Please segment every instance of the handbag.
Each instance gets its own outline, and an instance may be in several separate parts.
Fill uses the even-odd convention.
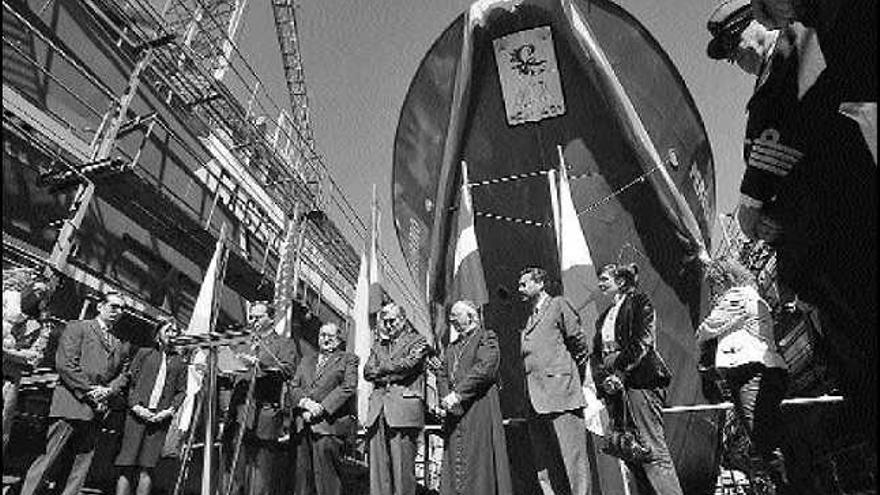
[[[628,463],[637,464],[644,464],[650,460],[652,452],[650,447],[645,445],[640,441],[637,428],[630,426],[630,421],[631,417],[629,399],[625,391],[622,391],[623,417],[623,428],[615,428],[605,438],[605,443],[601,449],[603,453],[616,457]]]
[[[724,391],[722,385],[722,380],[715,366],[715,357],[718,343],[718,339],[712,339],[699,345],[700,355],[697,365],[697,369],[700,379],[701,388],[704,398],[711,404],[716,404],[724,401]]]

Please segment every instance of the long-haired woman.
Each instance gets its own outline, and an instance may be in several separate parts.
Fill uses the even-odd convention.
[[[656,349],[656,316],[649,297],[638,290],[638,268],[635,264],[623,265],[611,264],[603,267],[599,274],[598,287],[603,294],[612,298],[614,303],[597,318],[597,330],[594,340],[592,361],[594,381],[599,385],[599,396],[605,400],[616,429],[630,428],[637,431],[640,443],[650,451],[647,460],[641,463],[627,462],[641,494],[681,495],[682,491],[665,438],[662,417],[662,409],[671,375]]]
[[[756,453],[778,488],[787,482],[780,448],[782,421],[780,404],[786,392],[788,375],[786,363],[777,350],[773,332],[773,320],[769,305],[758,293],[755,276],[745,267],[733,258],[726,257],[711,261],[705,273],[714,299],[713,309],[696,330],[697,342],[701,344],[717,338],[715,366],[731,393],[736,413],[740,419]]]

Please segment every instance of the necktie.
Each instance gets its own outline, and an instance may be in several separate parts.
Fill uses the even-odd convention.
[[[108,349],[112,349],[112,344],[111,337],[108,330],[102,326],[99,325],[99,332],[102,338],[103,343]]]
[[[315,375],[317,376],[321,374],[327,361],[327,356],[324,354],[319,354],[319,355],[316,367]]]
[[[147,406],[148,409],[153,410],[157,408],[165,383],[167,371],[167,364],[165,352],[161,352],[161,360],[159,369],[156,378]]]

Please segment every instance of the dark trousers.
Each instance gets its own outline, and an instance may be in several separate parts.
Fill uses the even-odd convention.
[[[755,451],[764,463],[770,464],[780,461],[778,450],[782,443],[784,427],[780,405],[787,388],[787,372],[780,368],[768,368],[758,363],[751,363],[734,368],[722,370],[722,375],[731,391],[735,410],[748,436]]]
[[[342,438],[334,435],[318,435],[304,430],[294,438],[295,445],[294,449],[296,476],[294,488],[294,495],[341,495],[342,491],[341,472],[341,460],[344,442]]]
[[[369,432],[370,495],[414,495],[416,491],[415,470],[415,460],[417,440],[420,428],[391,428],[387,424],[383,413],[376,421]]]
[[[235,473],[226,473],[227,478],[223,485],[224,491],[228,482],[228,476],[234,476],[232,495],[270,495],[281,493],[281,477],[276,475],[281,472],[276,469],[277,460],[281,458],[282,451],[275,442],[245,437],[242,447],[241,457],[237,463]],[[226,468],[231,469],[231,465]]]
[[[637,431],[640,441],[651,450],[651,459],[643,464],[626,463],[635,480],[639,495],[683,495],[673,461],[665,439],[662,416],[662,409],[665,398],[665,389],[628,389],[623,392],[628,398],[629,415],[625,419],[623,413],[623,396],[618,394],[606,400],[615,425],[621,425],[624,420]]]
[[[801,299],[817,307],[821,315],[830,368],[839,376],[838,384],[846,399],[847,422],[871,445],[876,445],[877,425],[877,367],[878,331],[877,278],[878,170],[857,124],[839,113],[836,104],[831,108],[822,108],[825,102],[835,101],[829,95],[812,90],[805,95],[804,104],[819,105],[805,122],[809,126],[803,142],[819,144],[806,150],[810,158],[793,171],[779,195],[778,204],[786,235],[776,247],[779,280],[798,294]]]
[[[20,495],[33,495],[41,489],[48,472],[62,455],[73,455],[73,463],[64,488],[62,495],[78,495],[86,479],[95,452],[97,431],[97,424],[93,421],[74,420],[63,418],[58,418],[50,426],[47,433],[47,441],[44,454],[40,455],[32,464],[27,473]]]
[[[3,398],[2,425],[2,433],[3,437],[2,452],[5,457],[6,448],[10,438],[13,419],[16,413],[19,387],[20,377],[10,378],[4,377],[3,382],[2,394]]]
[[[533,454],[539,485],[545,495],[561,494],[586,495],[591,494],[590,485],[589,462],[587,456],[587,436],[583,417],[580,410],[549,414],[537,414],[529,420],[529,435],[533,449]]]

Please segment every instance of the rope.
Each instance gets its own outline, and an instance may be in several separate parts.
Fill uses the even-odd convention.
[[[471,187],[489,185],[536,177],[548,175],[549,170],[539,170],[536,171],[495,178],[485,180],[477,182],[472,182],[468,185]]]
[[[576,214],[580,216],[593,210],[607,203],[612,199],[637,184],[645,182],[647,176],[659,170],[659,166],[656,166],[598,201],[590,205],[585,209]],[[490,179],[478,182],[471,183],[470,187],[496,184],[547,175],[549,170],[540,170],[532,172],[512,175]],[[540,227],[548,227],[548,223],[496,214],[488,212],[474,211],[474,215],[476,216],[514,223]],[[586,173],[570,177],[571,180],[577,180],[594,176],[598,174],[587,172]],[[456,208],[454,207],[449,209],[453,212]]]
[[[498,215],[492,213],[475,211],[474,214],[476,216],[515,223],[533,226],[543,228],[548,226],[549,224],[532,220],[513,217]]]
[[[592,204],[582,211],[576,214],[580,216],[593,210],[605,204],[631,187],[639,183],[643,183],[649,174],[659,170],[659,166],[656,166],[651,169],[605,197],[598,201]]]

